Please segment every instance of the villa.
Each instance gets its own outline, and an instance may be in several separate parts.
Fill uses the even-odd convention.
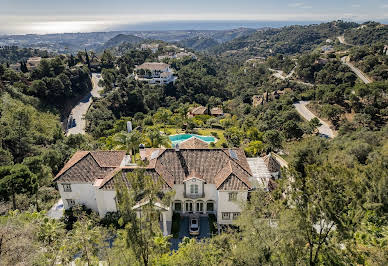
[[[157,148],[145,148],[141,145],[140,154],[141,160],[148,163],[142,168],[155,180],[159,180],[163,183],[162,190],[166,192],[174,189],[175,194],[169,207],[159,203],[154,204],[161,212],[160,219],[164,235],[170,234],[171,230],[172,214],[176,212],[182,215],[196,214],[206,216],[211,213],[216,215],[218,225],[230,225],[241,213],[241,204],[248,199],[248,193],[256,188],[265,189],[272,184],[272,179],[278,178],[280,166],[273,156],[266,158],[252,158],[247,160],[242,149],[211,149],[205,146],[204,142],[195,138],[189,138],[186,143],[182,142],[173,149]],[[140,167],[131,163],[129,156],[123,151],[77,151],[56,176],[55,179],[66,210],[77,204],[82,204],[98,213],[102,218],[108,213],[117,211],[115,190],[117,182],[125,179],[126,174]],[[132,208],[140,210],[147,201],[140,201]]]
[[[225,115],[224,114],[222,108],[216,107],[210,109],[210,114],[208,109],[204,106],[193,107],[188,113],[188,117],[193,117],[199,115],[209,115],[217,117]]]
[[[151,53],[155,53],[157,52],[159,48],[159,44],[141,44],[140,50],[141,49],[143,51],[147,50],[151,50],[153,52]]]
[[[31,57],[27,60],[27,64],[26,64],[29,71],[31,71],[37,68],[39,65],[42,59],[41,57]]]
[[[147,82],[150,84],[167,84],[175,81],[175,77],[173,76],[173,72],[170,66],[170,65],[164,63],[152,62],[146,62],[141,65],[137,66],[134,71],[135,79],[138,80]]]

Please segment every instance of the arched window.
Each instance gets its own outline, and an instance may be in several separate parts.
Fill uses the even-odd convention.
[[[174,201],[173,208],[175,212],[181,212],[182,210],[182,202],[180,201]]]
[[[193,202],[191,201],[186,201],[185,204],[185,211],[188,212],[193,212]]]
[[[200,200],[196,202],[196,212],[200,212],[200,213],[204,212],[204,202]]]
[[[214,212],[215,210],[215,202],[211,200],[209,201],[207,201],[206,206],[206,211],[209,212]]]

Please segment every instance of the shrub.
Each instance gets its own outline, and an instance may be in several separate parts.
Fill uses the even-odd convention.
[[[210,132],[212,136],[213,136],[218,139],[219,137],[217,132]]]
[[[172,225],[171,232],[173,236],[173,238],[177,238],[179,237],[180,225],[180,214],[175,212],[174,211],[172,218]]]
[[[216,226],[217,222],[217,220],[215,214],[209,214],[208,217],[209,225],[210,229],[210,233],[213,234],[217,234],[218,230]]]

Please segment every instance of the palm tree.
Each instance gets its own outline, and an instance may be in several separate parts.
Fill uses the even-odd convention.
[[[149,146],[157,148],[162,146],[165,147],[169,147],[171,146],[171,142],[167,135],[162,135],[159,130],[160,129],[154,128],[149,130],[148,130],[146,134],[148,138]]]
[[[115,149],[122,150],[126,150],[127,154],[129,154],[134,155],[136,152],[140,144],[142,143],[143,139],[142,135],[137,131],[133,131],[129,133],[126,132],[122,132],[118,133],[113,136],[113,144]]]

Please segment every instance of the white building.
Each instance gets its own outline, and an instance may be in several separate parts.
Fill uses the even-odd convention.
[[[159,48],[159,44],[141,44],[140,50],[141,49],[143,51],[147,50],[151,50],[153,52],[151,53],[155,53],[157,52]]]
[[[173,72],[169,65],[164,63],[152,62],[146,62],[141,65],[137,66],[134,71],[135,79],[138,80],[147,82],[151,84],[167,84],[175,81],[175,77],[173,76]]]
[[[247,200],[249,191],[254,188],[255,179],[244,153],[241,149],[209,149],[202,144],[198,146],[198,139],[191,139],[181,145],[188,148],[165,149],[159,148],[146,148],[140,150],[141,159],[149,163],[145,167],[146,173],[156,180],[162,181],[164,191],[175,190],[175,195],[170,206],[157,206],[161,213],[161,222],[163,231],[165,235],[170,233],[173,211],[185,215],[192,214],[207,215],[211,213],[216,215],[218,224],[222,225],[231,224],[241,213],[241,203]],[[129,163],[128,157],[121,151],[79,151],[71,158],[55,178],[66,210],[76,204],[81,204],[99,213],[102,218],[109,212],[116,212],[116,198],[115,185],[120,179],[124,179],[126,174],[140,167]],[[147,203],[143,201],[138,203],[134,208],[138,208]]]

